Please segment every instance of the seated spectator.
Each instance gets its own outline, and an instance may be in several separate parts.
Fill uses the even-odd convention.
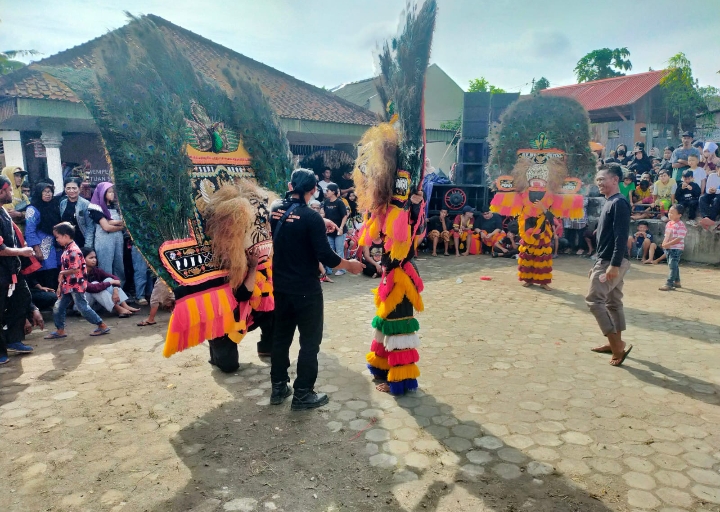
[[[649,225],[647,221],[642,220],[637,223],[637,230],[634,235],[630,236],[628,240],[628,252],[630,258],[642,258],[642,263],[646,263],[648,260],[648,256],[652,242],[652,234],[648,233]]]
[[[437,256],[437,245],[439,240],[442,239],[444,244],[444,256],[450,256],[449,251],[450,234],[452,227],[448,218],[448,211],[446,208],[442,208],[437,216],[430,217],[428,220],[427,232],[428,230],[428,238],[432,244],[432,256]]]
[[[648,253],[648,258],[642,263],[656,265],[665,260],[666,260],[667,256],[663,248],[655,242],[651,242]]]
[[[648,180],[642,179],[638,188],[632,191],[631,198],[631,203],[633,214],[631,218],[635,220],[645,218],[651,218],[653,215],[651,210],[653,206],[652,188]]]
[[[502,228],[502,219],[500,215],[489,210],[482,212],[479,222],[479,226],[474,230],[479,233],[482,245],[490,250],[491,256],[498,257],[498,252],[504,255],[507,251],[502,242],[506,235]]]
[[[157,278],[150,299],[150,309],[148,317],[136,325],[141,326],[148,326],[157,324],[155,317],[160,307],[164,308],[171,311],[174,307],[175,303],[175,297],[173,292],[162,279]]]
[[[661,171],[659,175],[659,180],[653,185],[653,203],[655,207],[659,208],[660,212],[667,212],[672,204],[677,187],[677,183],[673,180],[670,179],[670,177],[666,171]]]
[[[645,152],[643,143],[638,143],[633,150],[633,157],[631,161],[627,166],[629,170],[637,174],[641,174],[652,171],[652,162]]]
[[[54,305],[57,300],[56,289],[50,288],[42,285],[37,279],[34,272],[33,272],[25,276],[26,281],[31,293],[32,301],[40,311],[48,311],[52,310]]]
[[[382,256],[384,249],[382,239],[378,238],[378,239],[373,240],[371,246],[364,246],[362,249],[362,262],[364,263],[363,274],[369,277],[376,278],[380,277],[383,273],[381,263]]]
[[[700,162],[700,158],[693,154],[688,156],[688,162],[689,168],[693,173],[694,181],[699,187],[701,191],[705,189],[705,185],[707,177],[707,173],[703,168],[698,166]],[[684,176],[687,171],[685,171],[682,176]]]
[[[596,239],[596,230],[592,230],[588,225],[583,234],[584,239],[588,249],[587,256],[592,258],[595,251]]]
[[[715,222],[720,219],[720,175],[717,171],[709,175],[706,182],[705,194],[700,197],[699,202],[699,208],[701,219],[700,224],[706,229],[710,229],[715,226]]]
[[[120,318],[126,318],[140,310],[129,306],[126,302],[128,298],[120,286],[120,281],[118,277],[107,273],[97,266],[97,257],[94,250],[86,247],[81,249],[83,255],[85,259],[87,270],[87,286],[85,295],[89,306],[93,307],[95,303],[99,304],[109,312],[115,311]]]
[[[462,242],[464,249],[463,255],[465,256],[469,255],[471,238],[473,233],[474,217],[473,213],[476,209],[468,205],[467,205],[462,208],[462,213],[456,216],[453,223],[453,234],[456,256],[460,257],[460,246]]]
[[[702,166],[708,174],[711,172],[715,172],[720,166],[720,157],[717,156],[718,145],[713,142],[706,142],[703,151],[703,157],[700,166]]]
[[[683,205],[688,214],[689,223],[694,223],[694,220],[697,214],[698,204],[701,193],[700,188],[697,183],[694,183],[694,172],[690,169],[683,174],[683,181],[680,187],[676,188],[675,199],[675,203]],[[692,160],[694,156],[688,157]]]
[[[636,175],[632,172],[625,173],[623,178],[623,182],[619,184],[620,193],[632,204],[632,193],[636,188]]]
[[[671,160],[673,152],[676,149],[672,146],[664,147],[663,157],[660,163],[660,169],[665,170],[671,173],[673,169]]]

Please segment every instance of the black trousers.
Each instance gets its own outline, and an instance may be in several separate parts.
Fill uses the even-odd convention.
[[[25,340],[24,328],[26,319],[31,310],[31,296],[30,291],[24,279],[19,277],[12,296],[8,297],[9,285],[0,285],[0,356],[7,356],[7,344]]]
[[[698,207],[699,201],[695,199],[684,200],[686,199],[677,202],[680,204],[682,204],[686,211],[689,220],[694,220],[697,214]]]
[[[699,202],[700,214],[703,218],[707,217],[714,221],[716,221],[720,215],[720,194],[706,194],[700,197]]]
[[[314,387],[318,372],[318,363],[317,356],[322,339],[324,315],[323,294],[305,295],[296,295],[275,292],[275,317],[271,363],[271,382],[276,383],[289,382],[288,370],[290,365],[289,352],[296,328],[298,329],[300,348],[297,365],[297,377],[293,385],[294,389],[310,389]]]
[[[216,366],[223,372],[228,373],[232,373],[238,370],[239,364],[238,344],[234,342],[227,336],[221,337],[209,340],[210,356],[210,363]],[[259,315],[251,330],[261,328],[261,336],[260,340],[257,344],[257,349],[259,353],[270,353],[272,348],[273,326],[274,319],[272,313],[268,313]]]

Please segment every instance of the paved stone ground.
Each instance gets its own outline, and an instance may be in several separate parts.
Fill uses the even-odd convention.
[[[398,399],[376,392],[363,363],[370,340],[371,279],[344,275],[326,286],[326,328],[317,387],[331,395],[331,403],[318,412],[290,413],[289,406],[269,407],[268,366],[254,355],[254,333],[241,344],[241,371],[231,376],[209,368],[205,346],[165,359],[160,355],[166,316],[154,327],[137,328],[134,321],[113,319],[111,336],[89,338],[89,325],[77,319],[70,323],[70,338],[52,343],[33,333],[34,355],[15,358],[0,370],[0,493],[3,510],[111,510],[458,511],[719,511],[720,505],[720,302],[718,269],[682,266],[683,290],[669,293],[657,292],[667,268],[634,264],[626,280],[627,340],[636,345],[623,369],[608,366],[608,358],[587,350],[603,341],[583,301],[589,260],[566,256],[557,261],[553,293],[518,286],[512,261],[438,257],[418,262],[426,284],[427,312],[421,315],[421,392]]]

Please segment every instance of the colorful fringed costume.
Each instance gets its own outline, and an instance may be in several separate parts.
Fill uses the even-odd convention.
[[[42,66],[42,71],[62,81],[81,99],[93,117],[100,132],[122,214],[134,242],[154,272],[175,292],[176,304],[168,329],[164,353],[165,357],[208,340],[229,335],[237,343],[253,324],[253,315],[273,310],[268,209],[269,194],[261,186],[277,191],[285,189],[291,167],[288,143],[272,110],[258,87],[248,82],[220,55],[215,65],[224,72],[209,76],[184,55],[171,37],[155,24],[151,15],[132,19],[126,27],[98,40],[92,51],[92,69],[80,63]],[[247,273],[246,250],[256,254],[259,261],[255,289],[240,303],[236,297]]]
[[[424,204],[418,191],[424,172],[425,158],[423,108],[424,83],[436,13],[436,0],[428,0],[419,8],[411,8],[404,21],[403,33],[390,43],[386,43],[379,58],[381,73],[377,86],[379,94],[387,108],[387,121],[367,131],[361,139],[354,174],[359,209],[366,211],[359,239],[359,246],[369,246],[382,240],[384,251],[381,262],[383,273],[379,287],[373,291],[377,309],[372,324],[375,335],[366,358],[370,372],[378,380],[386,382],[390,393],[400,395],[418,388],[419,324],[413,313],[424,309],[422,299],[423,283],[412,260],[415,254],[419,231],[423,223]]]
[[[588,179],[595,168],[595,159],[590,149],[589,120],[586,112],[578,102],[569,98],[536,96],[516,102],[502,115],[499,127],[492,133],[492,151],[488,174],[496,181],[497,192],[491,203],[491,210],[505,216],[517,217],[520,240],[518,263],[518,279],[529,285],[535,284],[546,286],[552,282],[553,226],[554,217],[575,219],[583,216],[583,196],[575,193],[583,186],[580,177]],[[511,175],[500,175],[509,171]],[[569,171],[575,177],[568,177]]]

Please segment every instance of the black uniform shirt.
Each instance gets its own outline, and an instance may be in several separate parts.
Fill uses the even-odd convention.
[[[287,198],[281,201],[276,201],[271,207],[271,230],[275,236],[278,222],[293,202],[299,204],[285,220],[279,233],[273,239],[273,279],[274,290],[281,293],[305,295],[323,293],[318,276],[318,261],[331,268],[339,266],[342,260],[330,247],[326,234],[325,224],[320,214],[307,206],[300,198]]]

